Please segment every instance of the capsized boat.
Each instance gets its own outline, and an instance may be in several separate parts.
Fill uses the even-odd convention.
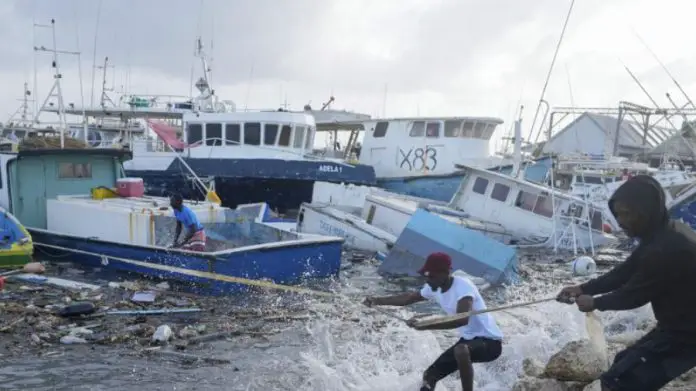
[[[167,198],[144,196],[143,180],[124,177],[122,161],[131,157],[131,153],[123,149],[75,149],[21,150],[16,153],[0,153],[0,163],[7,175],[2,177],[0,205],[5,206],[24,223],[33,237],[34,245],[43,252],[57,256],[70,255],[70,261],[191,284],[202,293],[223,294],[243,291],[248,287],[243,279],[259,280],[264,279],[283,284],[294,284],[309,278],[321,278],[339,275],[342,237],[321,237],[301,238],[295,233],[257,222],[256,215],[227,208],[211,202],[185,201],[205,227],[209,238],[205,251],[197,252],[169,248],[176,223]],[[116,192],[96,191],[107,188]]]
[[[28,263],[32,260],[33,250],[33,244],[31,235],[15,216],[0,206],[0,268],[22,266]]]

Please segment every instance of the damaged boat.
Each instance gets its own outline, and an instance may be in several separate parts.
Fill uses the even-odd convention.
[[[185,201],[204,226],[209,239],[204,253],[167,247],[171,242],[176,223],[167,198],[144,196],[142,180],[138,178],[125,178],[122,162],[132,157],[130,151],[114,149],[39,149],[0,154],[3,175],[1,179],[0,204],[16,216],[28,229],[38,250],[52,257],[69,257],[74,262],[192,284],[194,289],[211,294],[225,294],[246,290],[245,279],[254,280],[267,279],[276,283],[293,284],[308,278],[338,276],[343,239],[338,237],[319,237],[301,238],[295,233],[258,223],[253,213],[226,208],[211,202]]]

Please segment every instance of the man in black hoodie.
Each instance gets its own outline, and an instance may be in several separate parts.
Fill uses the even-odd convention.
[[[605,274],[583,284],[564,288],[557,297],[559,301],[570,303],[574,300],[580,310],[584,312],[598,311],[617,311],[635,309],[650,302],[658,325],[634,345],[617,354],[611,368],[601,376],[602,389],[606,391],[648,391],[659,390],[667,383],[696,366],[696,233],[685,224],[670,220],[665,204],[664,192],[659,183],[651,176],[639,175],[630,179],[618,188],[609,201],[609,208],[626,234],[639,240],[638,246],[624,262]]]

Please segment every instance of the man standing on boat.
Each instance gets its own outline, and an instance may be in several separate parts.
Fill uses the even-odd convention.
[[[172,247],[192,251],[205,251],[206,239],[205,232],[202,225],[193,211],[188,207],[183,204],[183,197],[178,194],[170,196],[170,204],[174,211],[174,214],[177,222],[174,240]],[[184,238],[180,243],[178,240],[182,232],[184,226],[187,230]]]
[[[440,356],[424,373],[421,391],[433,391],[437,382],[459,369],[463,391],[472,391],[474,374],[472,363],[492,362],[502,354],[502,334],[491,314],[481,314],[459,320],[423,327],[415,326],[416,317],[409,320],[409,325],[418,330],[434,330],[457,329],[460,339]],[[413,292],[387,297],[367,297],[363,303],[368,306],[377,305],[405,306],[426,300],[436,301],[446,313],[450,315],[487,309],[485,303],[476,286],[469,279],[451,275],[451,257],[444,253],[433,253],[428,256],[424,265],[419,272],[426,277],[426,283],[419,292]]]
[[[631,178],[618,188],[609,201],[609,207],[627,236],[640,240],[638,246],[626,260],[607,273],[583,284],[564,288],[559,294],[558,301],[570,303],[574,300],[580,310],[584,312],[599,311],[617,311],[634,309],[650,303],[657,321],[657,326],[632,346],[617,354],[610,369],[601,376],[602,391],[657,391],[671,381],[696,366],[696,290],[691,288],[696,287],[696,233],[687,225],[670,219],[665,204],[664,191],[655,179],[647,175],[638,175]]]

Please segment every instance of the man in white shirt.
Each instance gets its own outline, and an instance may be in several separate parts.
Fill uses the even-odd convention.
[[[459,320],[425,327],[415,327],[415,317],[409,320],[409,325],[418,330],[434,330],[457,329],[460,336],[459,340],[442,354],[424,373],[422,391],[433,391],[437,382],[459,369],[463,391],[473,391],[473,363],[492,362],[502,354],[502,334],[491,314],[480,314]],[[380,305],[404,306],[427,300],[436,301],[446,313],[450,315],[487,309],[485,303],[476,286],[469,279],[451,275],[451,257],[444,253],[433,253],[428,256],[424,265],[419,272],[426,277],[426,283],[420,291],[385,297],[367,297],[363,303],[369,306]]]

